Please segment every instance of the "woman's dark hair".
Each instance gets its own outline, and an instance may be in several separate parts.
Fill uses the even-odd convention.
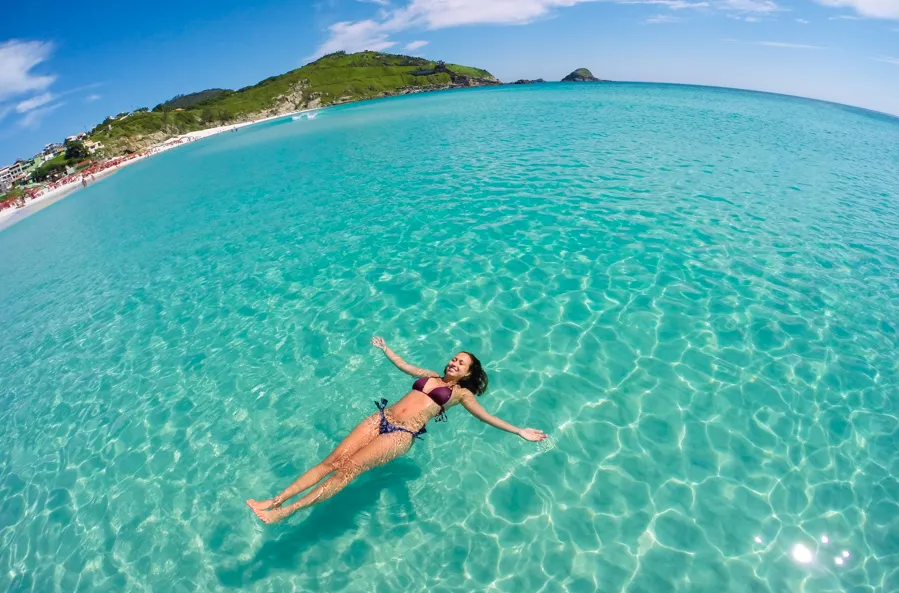
[[[469,370],[469,374],[459,382],[459,385],[475,394],[476,396],[480,396],[487,391],[488,385],[488,377],[483,368],[481,363],[478,358],[469,352],[463,351],[463,353],[469,356],[471,360]]]

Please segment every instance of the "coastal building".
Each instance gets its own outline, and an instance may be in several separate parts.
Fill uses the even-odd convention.
[[[0,193],[6,193],[12,186],[12,176],[10,172],[10,166],[0,167]]]
[[[83,143],[86,149],[93,155],[97,150],[104,148],[103,144],[98,141],[85,140]]]
[[[26,182],[41,163],[32,158],[32,159],[17,161],[20,166],[19,181]]]
[[[51,143],[46,145],[42,153],[44,160],[48,160],[61,153],[65,151],[64,145],[60,143]]]
[[[12,175],[10,166],[7,166],[0,168],[0,184],[7,185],[11,185],[12,181]]]
[[[14,184],[25,179],[34,167],[34,161],[19,159],[12,165],[0,168],[0,184],[12,186]]]

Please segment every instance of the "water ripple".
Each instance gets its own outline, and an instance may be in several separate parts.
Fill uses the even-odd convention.
[[[899,591],[899,412],[897,408],[899,267],[896,199],[899,124],[826,104],[721,89],[619,84],[489,89],[404,98],[325,110],[315,120],[263,125],[181,148],[132,167],[1,232],[0,291],[0,378],[0,588],[12,591],[483,591],[776,592],[800,590],[882,592]],[[511,422],[545,428],[552,438],[536,447],[484,426],[457,410],[406,457],[362,477],[337,498],[281,526],[262,528],[249,514],[242,499],[275,492],[329,452],[380,396],[396,399],[410,384],[366,345],[376,332],[415,363],[437,368],[459,347],[484,359],[492,382],[483,404]]]

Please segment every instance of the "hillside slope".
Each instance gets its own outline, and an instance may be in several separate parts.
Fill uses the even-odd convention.
[[[179,95],[169,100],[154,107],[152,111],[161,111],[165,109],[174,110],[179,108],[184,109],[195,107],[195,106],[234,92],[235,91],[224,89],[208,89],[203,91],[192,93],[185,95]]]
[[[393,95],[452,88],[500,84],[488,71],[476,68],[426,60],[421,58],[367,51],[351,54],[339,52],[325,56],[298,69],[266,79],[252,86],[235,91],[218,94],[180,110],[173,110],[164,103],[150,112],[136,112],[114,119],[109,118],[90,131],[91,140],[102,142],[110,155],[139,150],[172,136],[209,127],[289,113],[300,110]]]

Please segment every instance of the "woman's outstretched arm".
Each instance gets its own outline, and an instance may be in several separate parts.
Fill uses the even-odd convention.
[[[521,429],[492,415],[477,401],[475,396],[470,391],[466,391],[461,402],[464,408],[474,416],[480,420],[494,427],[517,435],[528,441],[542,441],[548,436],[540,430],[529,428]]]
[[[372,345],[382,350],[388,359],[398,368],[402,371],[410,375],[417,377],[441,377],[438,373],[411,365],[406,362],[398,355],[389,348],[381,337],[375,337],[371,341]]]

